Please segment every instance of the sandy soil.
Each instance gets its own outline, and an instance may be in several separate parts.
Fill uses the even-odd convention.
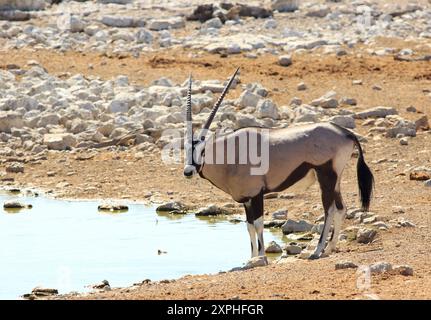
[[[400,146],[398,139],[371,137],[365,145],[367,161],[374,172],[376,180],[375,196],[371,208],[385,222],[402,216],[416,224],[415,228],[392,228],[388,231],[380,231],[376,241],[368,245],[361,245],[353,242],[339,243],[339,252],[316,261],[293,260],[287,259],[285,264],[272,265],[247,271],[210,275],[188,276],[169,282],[148,283],[137,286],[84,296],[69,296],[60,298],[101,299],[253,299],[351,299],[376,297],[384,299],[431,299],[431,252],[429,246],[431,239],[431,190],[424,187],[422,182],[411,181],[406,173],[410,166],[431,166],[431,133],[419,132],[416,138],[411,139],[408,146]],[[0,53],[0,68],[12,63],[23,66],[30,60],[37,60],[52,74],[60,75],[66,72],[97,76],[108,79],[125,73],[134,83],[145,85],[162,75],[182,83],[192,68],[195,79],[225,79],[238,66],[242,67],[241,82],[260,82],[270,90],[270,98],[280,104],[288,104],[293,97],[299,97],[306,103],[333,89],[341,95],[356,98],[360,105],[348,108],[355,111],[381,105],[397,107],[402,117],[415,120],[425,113],[431,118],[431,97],[423,90],[431,88],[431,62],[400,62],[392,58],[353,54],[339,58],[310,54],[295,56],[293,65],[287,68],[279,67],[274,56],[266,56],[251,60],[240,55],[223,58],[217,55],[200,54],[197,58],[191,58],[191,52],[175,50],[133,58],[119,59],[96,55],[70,52],[63,54],[46,51],[31,52],[23,50]],[[79,160],[81,154],[70,152],[51,152],[43,159],[19,159],[25,162],[25,172],[21,174],[5,174],[0,177],[4,186],[34,187],[64,198],[109,198],[152,201],[180,200],[194,207],[199,207],[209,203],[224,204],[233,200],[203,179],[185,180],[182,176],[182,165],[167,166],[160,162],[160,155],[155,153],[137,157],[133,151],[99,151],[92,153],[88,160]],[[304,213],[310,213],[310,221],[322,214],[319,188],[314,186],[304,193],[298,194],[292,199],[268,199],[265,203],[267,213],[282,208],[289,209],[290,218],[301,218]],[[414,275],[409,277],[389,273],[373,277],[369,289],[360,289],[361,275],[352,269],[335,271],[334,264],[341,260],[350,260],[363,265],[385,260],[393,264],[408,264],[414,268]],[[353,158],[345,172],[342,187],[344,197],[349,209],[358,206],[356,179],[354,168],[357,161]],[[296,85],[303,80],[310,89],[297,92]],[[402,48],[409,44],[394,41],[390,46]],[[403,206],[405,213],[394,213],[393,206]],[[414,105],[419,113],[408,113],[405,108]],[[363,86],[352,86],[354,79],[363,79]],[[238,97],[240,88],[229,93],[231,98]],[[359,126],[357,132],[366,134],[367,127]],[[4,172],[5,162],[17,159],[3,159],[0,170]],[[376,84],[382,87],[381,92],[371,89]],[[353,221],[347,220],[343,226],[350,226]],[[56,173],[48,176],[49,171]]]

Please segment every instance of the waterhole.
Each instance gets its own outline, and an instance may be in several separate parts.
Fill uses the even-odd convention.
[[[157,213],[153,207],[130,203],[128,212],[117,213],[101,213],[96,209],[101,202],[87,201],[67,201],[41,197],[30,197],[9,193],[0,193],[1,210],[0,219],[0,299],[15,299],[37,286],[56,288],[61,293],[67,293],[72,291],[85,292],[90,284],[99,283],[105,279],[109,281],[112,287],[128,286],[146,279],[156,280],[177,278],[189,274],[215,273],[243,265],[250,257],[249,236],[244,222],[236,223],[231,222],[225,217],[197,217],[193,214],[177,215]],[[9,199],[32,205],[32,209],[4,210],[2,204]],[[284,241],[280,230],[265,230],[264,237],[267,244],[270,240]]]

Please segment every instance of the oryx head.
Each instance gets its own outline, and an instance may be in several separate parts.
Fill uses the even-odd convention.
[[[187,94],[186,115],[186,121],[185,152],[185,158],[184,177],[190,178],[199,171],[202,163],[202,152],[205,147],[205,140],[207,132],[215,116],[217,111],[221,104],[240,68],[237,68],[225,87],[221,95],[215,104],[207,120],[203,126],[198,136],[199,137],[194,137],[192,123],[192,111],[191,98],[192,76],[189,77],[189,85]]]

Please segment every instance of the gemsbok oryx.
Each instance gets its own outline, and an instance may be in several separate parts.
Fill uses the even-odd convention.
[[[246,212],[247,228],[250,236],[252,257],[264,255],[264,247],[263,234],[264,194],[283,191],[301,180],[319,181],[325,217],[323,229],[317,247],[309,259],[318,259],[324,251],[326,255],[335,249],[341,226],[346,210],[340,191],[341,176],[348,160],[351,158],[355,145],[358,149],[357,175],[360,199],[363,211],[368,211],[374,182],[372,173],[364,160],[362,147],[356,136],[350,131],[333,123],[319,123],[283,128],[268,129],[252,127],[244,128],[216,137],[207,134],[214,117],[237,73],[238,68],[226,86],[211,112],[199,135],[193,136],[191,101],[191,92],[192,80],[190,75],[187,98],[185,149],[186,162],[183,176],[190,178],[196,173],[230,195],[236,202],[243,203]],[[327,246],[326,245],[331,226],[333,230]],[[260,168],[257,168],[256,159],[260,159]],[[214,162],[214,150],[217,158]]]

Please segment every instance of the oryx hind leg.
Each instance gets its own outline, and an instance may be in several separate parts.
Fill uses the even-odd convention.
[[[263,222],[263,194],[259,194],[259,195],[249,199],[248,201],[244,203],[245,211],[246,211],[247,227],[249,233],[251,246],[251,256],[254,257],[258,255],[264,255],[264,248],[263,231],[264,227]]]
[[[317,246],[314,252],[310,257],[310,259],[316,259],[320,257],[323,251],[326,246],[327,239],[329,232],[334,220],[334,216],[336,211],[335,198],[336,193],[335,189],[337,182],[337,175],[332,165],[332,160],[323,165],[316,168],[317,177],[321,189],[322,197],[322,202],[324,210],[325,215],[324,226]]]
[[[324,251],[326,252],[324,253],[330,253],[334,251],[335,251],[339,236],[342,224],[347,210],[345,205],[342,199],[342,197],[340,192],[336,192],[335,195],[335,209],[333,224],[333,231],[329,242],[327,246]]]

